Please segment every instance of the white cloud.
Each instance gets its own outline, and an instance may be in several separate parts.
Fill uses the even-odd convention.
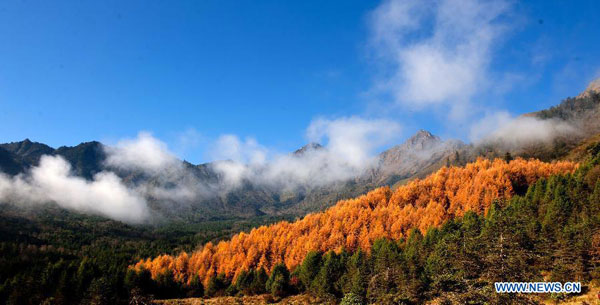
[[[149,180],[142,180],[138,182],[132,182],[128,186],[144,196],[160,200],[165,200],[182,202],[212,195],[211,186],[198,180],[169,149],[166,143],[154,137],[148,132],[140,132],[136,138],[120,140],[114,147],[104,146],[107,154],[106,165],[111,168],[141,171],[149,176]],[[201,137],[195,130],[189,129],[184,133],[187,141],[196,141]]]
[[[470,135],[471,141],[478,144],[491,142],[506,145],[510,148],[521,148],[530,144],[539,143],[548,143],[558,137],[570,135],[577,133],[576,127],[562,120],[550,119],[543,120],[534,117],[526,116],[512,117],[507,111],[499,111],[499,112],[488,114],[479,121],[472,125]]]
[[[153,137],[149,132],[140,132],[135,139],[125,139],[120,141],[113,147],[106,146],[105,148],[107,155],[106,164],[113,167],[125,169],[140,169],[151,173],[155,173],[168,167],[173,166],[177,166],[179,163],[176,157],[168,149],[166,144]]]
[[[399,138],[401,129],[398,123],[384,119],[368,120],[357,117],[349,117],[332,120],[320,118],[313,121],[307,129],[307,136],[311,142],[321,142],[325,141],[327,149],[336,159],[355,167],[360,167],[373,156],[374,150]]]
[[[450,106],[453,118],[463,116],[473,96],[485,88],[488,78],[488,68],[492,55],[492,46],[506,29],[506,25],[497,20],[507,12],[509,5],[504,1],[450,0],[422,1],[387,0],[373,11],[370,22],[372,32],[371,45],[374,50],[386,64],[385,76],[377,82],[375,89],[390,94],[397,103],[419,110],[427,106],[442,105]]]
[[[0,174],[0,200],[28,204],[35,203],[54,202],[62,207],[83,212],[106,216],[118,220],[134,223],[142,222],[150,216],[145,200],[137,193],[127,188],[115,174],[110,172],[101,172],[95,175],[92,182],[71,174],[71,165],[59,156],[42,156],[39,166],[33,167],[27,175],[20,175],[13,178]]]
[[[215,143],[215,147],[211,153],[215,160],[229,160],[239,162],[254,164],[261,164],[265,162],[267,157],[267,149],[259,144],[254,138],[246,138],[245,140],[241,141],[237,135],[227,134],[219,137]]]
[[[216,144],[217,158],[229,160],[215,163],[214,167],[224,178],[225,183],[231,187],[237,187],[244,178],[256,184],[289,187],[323,185],[356,177],[373,164],[375,152],[384,145],[389,144],[400,136],[400,127],[397,123],[386,120],[368,120],[356,117],[332,119],[315,119],[306,130],[307,137],[310,141],[325,143],[324,148],[310,149],[301,154],[283,154],[270,151],[259,144],[253,139],[240,140],[237,136],[229,135],[220,137]]]

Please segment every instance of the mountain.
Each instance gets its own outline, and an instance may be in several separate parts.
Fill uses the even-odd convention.
[[[0,156],[4,150],[4,158],[0,157],[0,167],[4,168],[10,163],[17,164],[21,164],[19,171],[12,173],[15,174],[21,172],[30,167],[39,165],[39,161],[43,155],[57,156],[61,156],[70,163],[76,175],[89,179],[96,173],[101,171],[106,157],[102,144],[95,141],[82,143],[74,147],[63,146],[55,149],[45,144],[30,141],[28,138],[23,141],[0,144]]]
[[[461,165],[474,161],[479,157],[491,158],[504,157],[509,154],[514,157],[535,158],[547,161],[563,158],[580,143],[600,133],[600,95],[597,91],[599,79],[589,85],[585,92],[574,98],[567,98],[558,105],[548,109],[523,115],[541,120],[555,120],[567,122],[581,132],[553,139],[550,143],[537,143],[516,148],[508,148],[498,143],[486,143],[482,145],[465,144],[456,140],[443,140],[427,131],[421,129],[401,144],[392,147],[380,153],[371,165],[353,177],[325,184],[301,184],[291,188],[263,184],[255,181],[242,180],[236,188],[225,187],[225,176],[216,169],[217,162],[194,165],[181,160],[184,175],[175,171],[150,174],[141,171],[107,167],[105,163],[106,158],[105,147],[99,142],[86,142],[73,147],[65,146],[55,149],[47,145],[28,140],[0,145],[0,170],[9,175],[15,175],[37,165],[42,155],[59,155],[69,162],[75,175],[91,180],[95,174],[103,170],[109,170],[115,173],[131,187],[154,186],[175,190],[179,183],[198,189],[203,185],[210,190],[202,195],[184,199],[151,197],[147,198],[151,208],[159,218],[167,222],[178,221],[193,223],[216,219],[248,219],[265,216],[294,217],[326,209],[340,200],[352,198],[381,186],[397,187],[415,178],[422,178],[444,166]],[[290,153],[290,156],[301,158],[311,153],[327,149],[318,143],[310,143]]]
[[[0,147],[9,152],[12,153],[16,160],[28,166],[33,166],[38,165],[40,159],[42,155],[54,155],[54,149],[47,145],[41,143],[35,142],[30,141],[28,138],[24,140],[19,142],[13,142],[4,144],[0,144]]]
[[[323,147],[321,144],[312,142],[308,144],[293,152],[293,155],[300,156],[304,155],[309,152],[323,149]]]
[[[73,147],[63,146],[56,149],[55,154],[64,157],[72,166],[76,175],[88,179],[92,179],[93,175],[103,170],[103,164],[106,158],[103,145],[95,140],[91,142],[85,142]]]
[[[61,156],[72,165],[72,174],[91,180],[95,174],[104,170],[109,170],[115,173],[126,183],[135,188],[141,185],[162,186],[170,189],[179,184],[184,184],[197,189],[207,186],[212,189],[211,195],[201,195],[181,201],[177,199],[149,197],[148,200],[153,210],[164,220],[182,220],[188,222],[204,221],[208,219],[237,218],[251,218],[265,215],[296,216],[325,209],[340,200],[357,196],[379,186],[391,185],[418,176],[423,176],[445,165],[445,161],[465,145],[458,141],[443,141],[425,130],[421,130],[401,144],[393,147],[377,156],[373,166],[368,168],[365,172],[349,179],[326,184],[310,185],[299,185],[294,188],[281,188],[245,180],[236,188],[223,188],[225,177],[217,171],[215,162],[197,165],[181,161],[183,171],[165,172],[150,174],[137,170],[113,168],[105,164],[106,154],[104,145],[95,141],[82,143],[75,146],[62,146],[56,149],[44,144],[27,140],[0,145],[0,166],[9,176],[21,173],[38,164],[43,155]],[[310,143],[291,153],[291,156],[300,158],[307,154],[325,149],[321,144]]]
[[[13,176],[23,171],[24,167],[22,163],[18,160],[14,154],[9,151],[5,149],[0,147],[0,172]]]
[[[402,144],[393,147],[381,153],[378,157],[378,161],[377,165],[369,174],[369,180],[373,186],[393,185],[400,181],[414,177],[419,177],[430,173],[440,168],[446,160],[465,147],[465,144],[460,141],[456,140],[443,141],[438,137],[425,130],[420,130]]]

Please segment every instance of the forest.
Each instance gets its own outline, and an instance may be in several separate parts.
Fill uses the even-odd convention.
[[[445,304],[524,304],[536,301],[518,296],[492,293],[492,282],[502,280],[577,280],[586,283],[599,277],[600,213],[600,146],[590,147],[590,159],[579,166],[570,162],[545,163],[537,160],[479,160],[464,167],[443,168],[427,178],[411,182],[393,191],[382,187],[356,199],[342,201],[325,212],[312,214],[294,222],[282,222],[236,235],[230,240],[216,244],[208,243],[200,250],[142,260],[129,269],[126,277],[128,285],[143,295],[153,294],[157,299],[190,296],[251,295],[267,292],[276,297],[305,292],[333,302],[392,304],[419,304],[436,298]],[[551,296],[560,299],[565,295]]]
[[[124,284],[128,266],[141,257],[192,250],[196,245],[229,237],[234,233],[281,219],[268,217],[250,220],[217,220],[196,224],[175,224],[159,227],[132,226],[104,218],[70,212],[51,204],[33,209],[24,210],[11,205],[1,204],[0,212],[0,304],[129,304],[131,289]]]

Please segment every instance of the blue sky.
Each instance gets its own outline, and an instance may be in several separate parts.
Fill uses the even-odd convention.
[[[446,138],[455,137],[468,141],[475,123],[500,111],[515,115],[548,107],[583,90],[589,81],[600,75],[600,1],[530,1],[524,2],[445,0],[429,2],[426,7],[404,1],[8,1],[0,2],[0,142],[18,141],[27,138],[54,146],[75,145],[83,141],[98,140],[110,143],[147,131],[166,143],[178,156],[197,163],[209,160],[212,143],[224,134],[255,139],[260,145],[276,151],[290,151],[309,141],[306,130],[318,119],[332,121],[349,117],[394,122],[402,127],[393,141],[400,141],[422,127]],[[435,80],[433,94],[427,82],[408,82],[416,75]],[[473,30],[485,29],[475,37],[471,37]],[[448,26],[460,22],[459,30]]]

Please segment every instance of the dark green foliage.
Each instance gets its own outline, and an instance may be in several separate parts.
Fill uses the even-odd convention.
[[[219,274],[219,275],[211,277],[208,283],[205,294],[209,297],[223,296],[227,295],[227,290],[231,284],[230,280],[223,274]]]
[[[167,270],[163,273],[156,275],[158,276],[154,279],[155,285],[155,290],[154,292],[156,297],[161,299],[172,298],[179,297],[177,296],[183,295],[181,289],[181,285],[174,280],[171,270]]]
[[[344,263],[341,256],[332,251],[331,251],[323,256],[323,263],[316,277],[311,286],[315,293],[320,296],[326,298],[334,297],[338,298],[342,296],[342,282],[340,281],[345,271]]]
[[[266,272],[263,268],[261,268],[255,271],[255,275],[251,284],[251,292],[254,294],[261,294],[266,292],[266,284],[268,280],[268,276]]]
[[[504,160],[507,162],[509,162],[513,160],[514,160],[514,159],[511,154],[510,152],[506,152],[504,156]]]
[[[266,284],[266,288],[268,292],[275,296],[280,297],[287,296],[290,292],[290,274],[288,268],[283,264],[277,264],[273,269],[269,278]]]
[[[245,295],[255,295],[265,293],[266,284],[268,280],[268,276],[266,272],[261,267],[261,269],[246,271],[242,271],[238,276],[235,283],[236,290]]]
[[[307,255],[298,270],[298,276],[301,282],[306,290],[311,291],[312,285],[320,270],[322,265],[322,252],[312,251],[307,254]]]
[[[190,285],[173,282],[170,276],[159,276],[157,281],[152,280],[148,271],[137,273],[127,268],[140,259],[164,253],[177,253],[183,250],[189,251],[199,244],[228,237],[233,232],[244,230],[262,223],[275,221],[264,219],[257,222],[239,221],[223,221],[205,222],[192,225],[174,224],[157,227],[143,226],[132,226],[95,216],[88,216],[66,211],[52,204],[37,206],[31,209],[0,203],[0,303],[27,304],[62,304],[103,303],[107,297],[110,304],[127,304],[130,298],[148,301],[150,295],[158,298],[169,297],[202,296],[204,288],[200,282],[191,281]],[[256,282],[257,288],[253,288],[256,293],[263,293],[267,275],[262,271],[262,283]]]
[[[350,256],[346,264],[346,272],[342,278],[343,287],[342,288],[342,292],[346,295],[350,294],[363,300],[366,298],[368,279],[370,268],[366,253],[359,249]]]
[[[237,290],[244,294],[245,295],[252,295],[251,289],[251,285],[254,280],[254,270],[248,271],[243,270],[238,274],[237,279],[235,283]]]
[[[202,283],[197,275],[195,275],[191,280],[189,284],[186,288],[187,288],[187,294],[185,294],[189,297],[203,297],[204,295],[204,288]]]

